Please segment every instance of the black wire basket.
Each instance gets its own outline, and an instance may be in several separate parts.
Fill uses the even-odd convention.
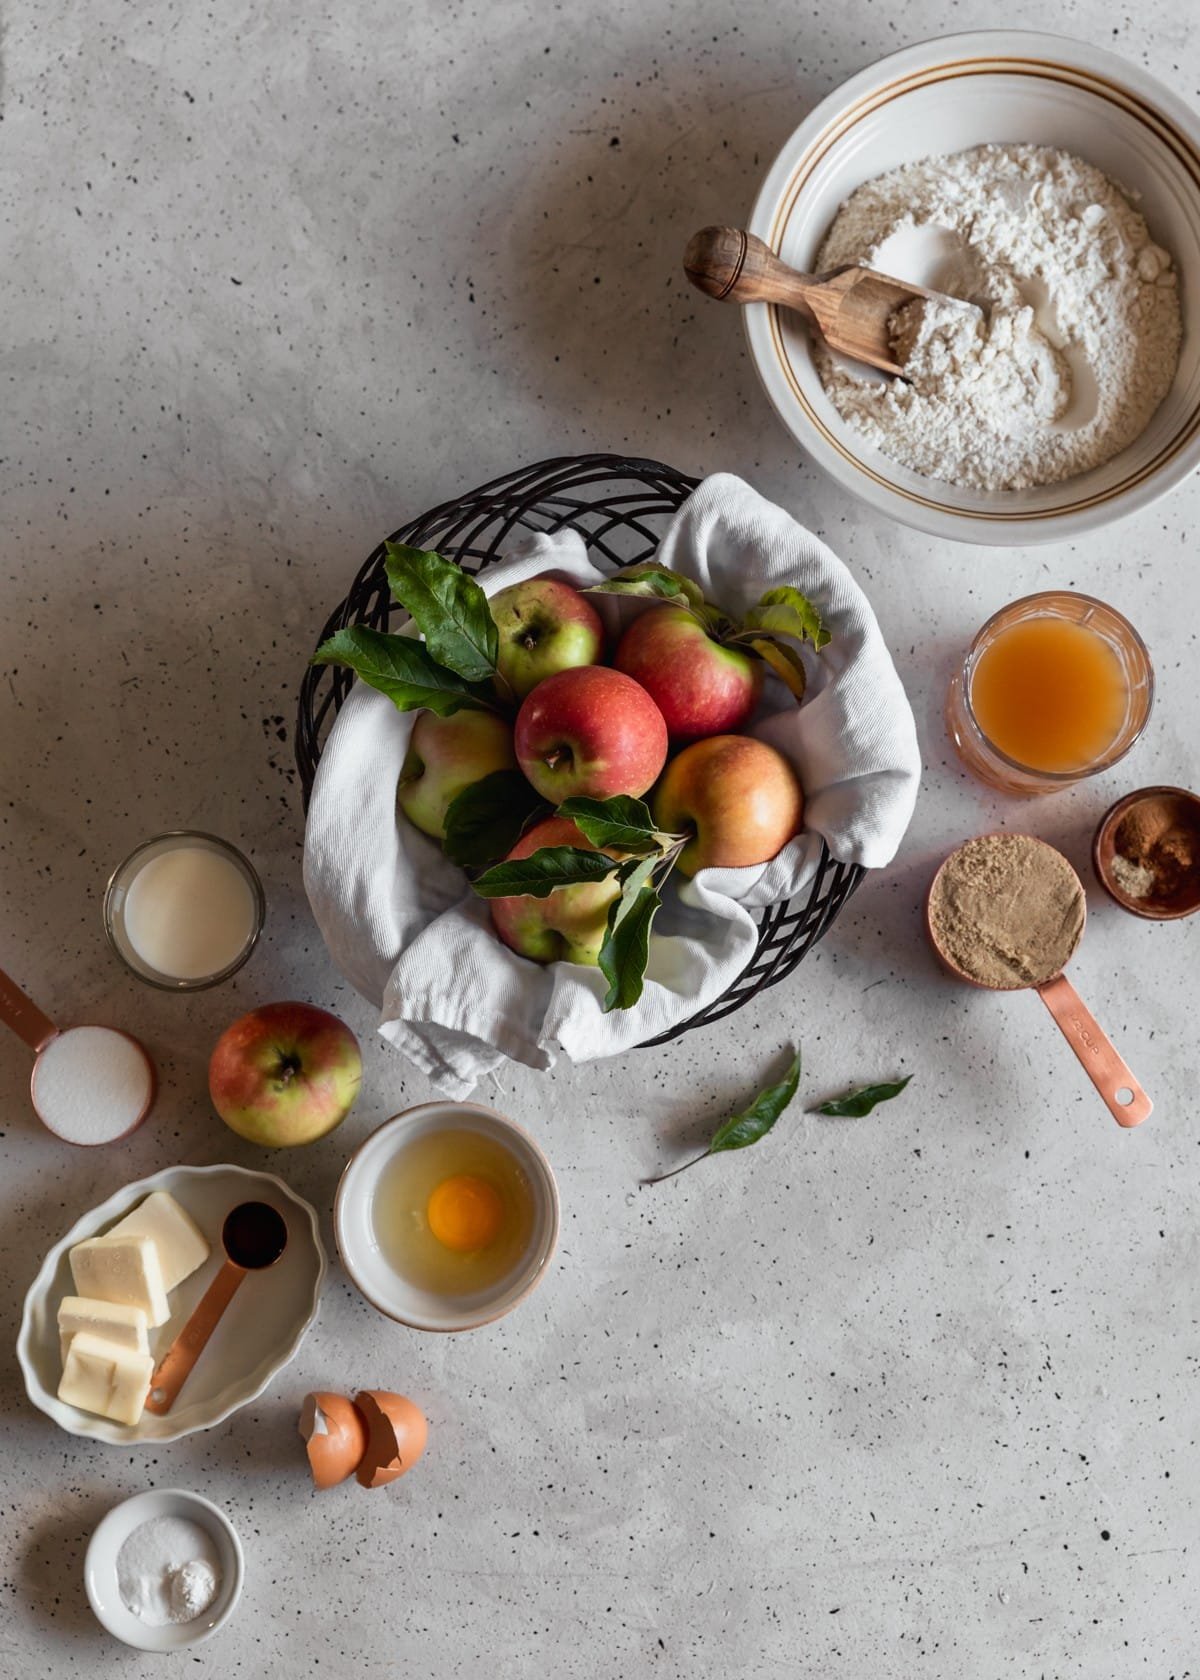
[[[699,481],[653,460],[598,454],[547,460],[501,477],[414,519],[394,533],[390,541],[437,551],[473,574],[500,560],[515,539],[528,532],[554,532],[569,526],[581,534],[594,563],[614,571],[652,558],[670,519]],[[700,1011],[642,1046],[666,1043],[692,1028],[722,1019],[789,975],[830,926],[865,874],[863,867],[835,862],[823,842],[818,869],[809,893],[760,911],[757,951],[734,984]],[[353,673],[340,666],[308,667],[301,686],[296,736],[296,754],[306,810],[325,736],[354,682]],[[404,611],[391,597],[385,573],[384,544],[373,551],[320,634],[322,641],[344,626],[359,624],[383,630]]]

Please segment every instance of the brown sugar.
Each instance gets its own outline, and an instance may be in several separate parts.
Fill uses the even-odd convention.
[[[967,842],[949,857],[936,876],[929,900],[929,921],[935,944],[953,967],[984,986],[1008,989],[1041,984],[1060,973],[1076,948],[1083,931],[1087,907],[1081,882],[1066,858],[1046,843],[1025,835],[988,834]]]

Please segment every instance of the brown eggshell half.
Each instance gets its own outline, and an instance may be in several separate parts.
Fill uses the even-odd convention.
[[[367,1428],[366,1449],[357,1468],[357,1480],[363,1487],[372,1488],[387,1485],[408,1471],[422,1455],[426,1445],[428,1429],[426,1417],[413,1402],[401,1395],[383,1391],[362,1391],[356,1397],[355,1403],[361,1413]]]
[[[367,1424],[359,1409],[348,1397],[329,1392],[316,1392],[305,1395],[298,1424],[298,1430],[305,1443],[313,1481],[318,1489],[330,1488],[347,1479],[360,1466],[367,1444]]]

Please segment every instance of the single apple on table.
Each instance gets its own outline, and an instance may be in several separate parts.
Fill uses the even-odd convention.
[[[604,798],[620,794],[641,796],[657,778],[666,759],[668,736],[661,712],[643,687],[625,674],[604,666],[587,666],[560,672],[544,680],[526,697],[517,716],[514,739],[518,763],[537,792],[555,806],[576,795]]]
[[[510,725],[493,712],[468,707],[443,718],[430,711],[421,712],[413,726],[397,789],[397,803],[409,821],[422,832],[438,840],[445,838],[445,816],[451,801],[467,788],[494,771],[517,768]]]
[[[491,899],[490,908],[494,926],[502,941],[520,954],[541,963],[563,960],[596,967],[606,930],[610,905],[621,890],[615,875],[606,880],[558,888],[543,898],[527,895]],[[569,846],[588,851],[597,850],[570,819],[549,816],[531,828],[508,854],[509,859],[526,858],[542,847]]]
[[[715,641],[691,612],[671,606],[648,606],[623,634],[614,658],[614,666],[640,683],[657,703],[673,739],[689,739],[735,731],[749,720],[760,698],[763,681],[763,661]]]
[[[239,1136],[266,1147],[292,1147],[312,1142],[336,1128],[350,1110],[360,1087],[362,1066],[358,1043],[352,1032],[335,1015],[305,1002],[280,1002],[262,1006],[233,1022],[218,1039],[209,1063],[210,1097],[219,1116]]]
[[[502,588],[488,603],[499,634],[498,669],[518,698],[524,698],[540,681],[562,670],[594,664],[601,658],[605,639],[604,624],[590,602],[574,586],[550,577],[536,577]]]
[[[694,836],[681,851],[676,867],[688,877],[707,867],[740,867],[769,862],[801,828],[804,804],[801,786],[791,765],[774,747],[748,736],[722,735],[699,740],[684,749],[668,765],[653,799],[653,817],[660,829],[673,833],[690,833]]]

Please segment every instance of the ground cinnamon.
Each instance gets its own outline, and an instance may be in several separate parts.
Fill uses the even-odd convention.
[[[1191,807],[1177,800],[1151,799],[1130,808],[1115,830],[1113,872],[1118,886],[1130,897],[1149,900],[1166,908],[1195,895],[1197,877],[1200,872],[1200,822]]]

